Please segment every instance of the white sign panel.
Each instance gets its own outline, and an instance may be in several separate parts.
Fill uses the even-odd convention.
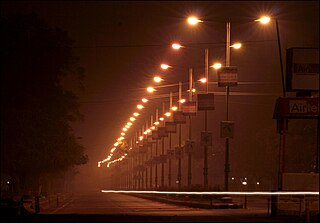
[[[230,67],[221,67],[218,71],[218,85],[219,87],[232,86],[237,86],[238,79],[238,75],[237,67],[233,66],[228,66]]]
[[[287,91],[299,91],[303,90],[312,91],[319,91],[319,48],[291,48],[287,50],[287,56],[286,79],[286,87]]]

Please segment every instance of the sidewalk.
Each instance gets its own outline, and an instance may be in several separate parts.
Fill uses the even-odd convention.
[[[140,194],[132,194],[132,196],[135,196],[161,202],[169,203],[191,207],[209,209],[234,209],[243,208],[243,204],[240,202],[234,201],[233,202],[231,197],[225,197],[219,198],[221,199],[211,196],[199,196],[177,195],[162,195],[156,194],[158,195]]]

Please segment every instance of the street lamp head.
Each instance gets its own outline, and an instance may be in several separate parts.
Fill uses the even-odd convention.
[[[158,76],[156,76],[152,79],[157,83],[159,83],[164,80],[160,77]]]
[[[147,91],[150,93],[152,93],[156,90],[152,87],[147,87]]]
[[[240,49],[242,46],[242,44],[237,42],[238,43],[234,43],[234,44],[229,47],[231,47],[235,49]]]
[[[202,78],[198,80],[202,83],[206,83],[207,82],[207,78]]]
[[[171,109],[171,110],[176,111],[178,109],[177,106],[173,106]]]
[[[139,109],[143,109],[144,107],[145,106],[138,104],[140,105],[137,105],[138,110]]]
[[[144,103],[148,102],[148,99],[144,98],[142,98],[142,102]]]
[[[173,49],[177,50],[181,48],[182,46],[181,45],[177,43],[173,43],[172,46]]]
[[[211,66],[209,66],[215,69],[219,69],[223,66],[222,65],[221,63],[216,63]]]
[[[204,21],[200,20],[197,18],[193,16],[191,18],[190,16],[187,20],[187,22],[191,25],[195,25],[199,23],[199,22],[203,22]]]
[[[256,20],[254,20],[263,24],[266,24],[270,22],[271,18],[268,16],[262,16],[262,17]]]
[[[161,64],[160,67],[165,70],[172,67],[172,66],[165,64]]]

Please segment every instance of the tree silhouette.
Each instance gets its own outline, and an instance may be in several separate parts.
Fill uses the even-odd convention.
[[[70,125],[72,121],[79,121],[83,119],[79,111],[78,98],[71,92],[66,90],[62,87],[61,80],[68,75],[75,75],[80,82],[84,77],[84,69],[77,65],[78,60],[72,49],[73,41],[68,37],[67,33],[57,28],[51,28],[35,14],[22,15],[22,13],[1,18],[2,34],[1,49],[1,95],[2,99],[1,120],[1,175],[10,179],[15,190],[36,190],[40,177],[48,174],[65,172],[70,168],[87,162],[88,158],[84,153],[85,148],[78,143]]]

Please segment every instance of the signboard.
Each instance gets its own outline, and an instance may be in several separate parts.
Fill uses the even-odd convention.
[[[157,143],[155,142],[157,141],[153,140],[152,135],[148,135],[147,138],[148,144],[149,146],[153,144],[151,143]]]
[[[168,148],[167,153],[168,158],[172,158],[174,155],[174,150],[173,149],[169,149]]]
[[[238,80],[238,74],[237,67],[233,66],[229,66],[227,67],[221,67],[218,71],[218,86],[220,87],[233,86],[237,86]]]
[[[147,146],[139,146],[139,153],[146,153],[147,151]]]
[[[186,116],[183,115],[182,111],[177,111],[173,112],[173,119],[174,123],[179,124],[185,124],[186,122]]]
[[[286,91],[319,91],[319,48],[287,48],[286,59]]]
[[[220,137],[223,138],[233,138],[234,130],[234,122],[230,121],[221,121],[220,128]]]
[[[176,133],[176,124],[173,122],[165,122],[166,131],[169,133]]]
[[[161,164],[162,163],[167,163],[167,155],[160,155]]]
[[[202,146],[212,146],[212,132],[201,132],[201,140],[200,142]]]
[[[198,110],[214,110],[214,94],[212,93],[208,93],[210,94],[198,94],[197,96],[198,106]]]
[[[194,141],[190,141],[188,139],[185,143],[184,149],[185,147],[185,153],[190,154],[192,154],[194,151],[195,146],[195,142]]]
[[[318,118],[319,116],[319,97],[291,97],[283,98],[281,97],[277,99],[273,116],[274,119],[291,118],[301,119],[306,118]]]
[[[152,139],[155,140],[160,139],[159,134],[158,136],[158,131],[156,130],[152,130]]]
[[[182,158],[183,156],[183,152],[182,148],[178,147],[175,147],[175,158],[178,159]]]
[[[158,136],[159,138],[162,137],[160,138],[164,137],[168,137],[168,132],[166,131],[166,127],[158,127]]]
[[[187,115],[195,116],[197,112],[197,103],[194,101],[188,101],[190,102],[186,102],[181,105],[181,109],[183,114],[189,116]]]

